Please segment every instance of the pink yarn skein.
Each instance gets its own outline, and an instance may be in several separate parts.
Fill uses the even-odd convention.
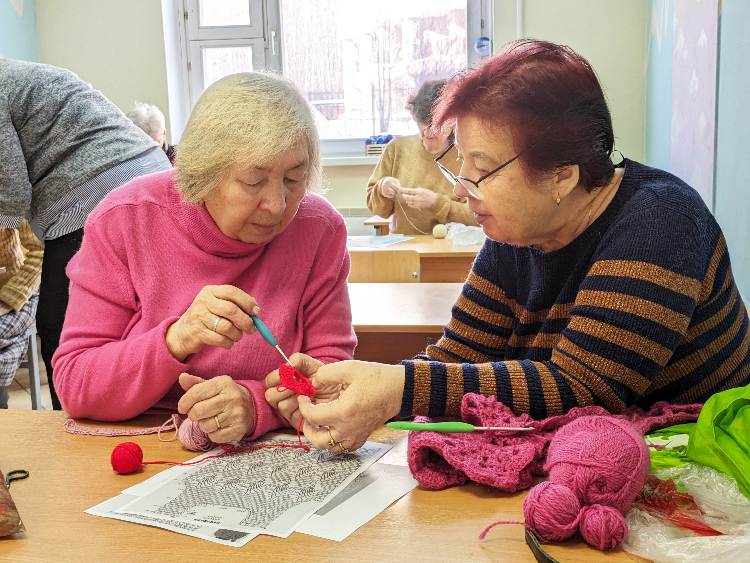
[[[553,542],[568,538],[578,530],[589,544],[603,550],[615,547],[623,541],[628,531],[623,515],[645,483],[650,464],[650,456],[642,434],[629,423],[618,419],[594,416],[579,418],[561,428],[550,443],[546,466],[550,480],[532,488],[523,505],[527,525],[544,541]]]
[[[180,425],[178,431],[178,438],[185,448],[192,451],[208,451],[218,446],[218,444],[212,442],[206,433],[201,430],[198,424],[189,419],[185,419]]]

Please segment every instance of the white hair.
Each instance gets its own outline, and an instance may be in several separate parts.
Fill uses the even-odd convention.
[[[158,107],[154,105],[145,103],[135,102],[135,108],[126,115],[133,123],[153,138],[160,136],[165,130],[165,117]]]
[[[177,150],[176,163],[179,190],[187,203],[200,204],[222,182],[233,169],[265,166],[300,141],[306,142],[309,159],[307,190],[320,193],[322,189],[322,167],[319,139],[310,107],[292,81],[274,73],[261,71],[228,76],[210,86],[199,98],[186,125]]]

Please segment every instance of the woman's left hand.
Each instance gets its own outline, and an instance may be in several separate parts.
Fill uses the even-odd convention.
[[[252,396],[246,388],[236,383],[231,377],[224,375],[207,380],[184,372],[179,379],[180,384],[186,392],[178,402],[178,411],[197,423],[213,442],[220,444],[241,439],[254,428],[254,408]]]
[[[390,365],[356,361],[345,361],[321,366],[311,380],[323,399],[316,395],[315,402],[304,396],[298,396],[300,414],[304,417],[303,432],[316,449],[327,449],[333,453],[356,450],[364,444],[371,433],[400,412],[406,369],[401,365]]]
[[[430,190],[422,188],[417,188],[413,189],[409,188],[402,188],[400,193],[406,203],[410,207],[418,209],[427,209],[433,206],[437,199],[437,194]]]

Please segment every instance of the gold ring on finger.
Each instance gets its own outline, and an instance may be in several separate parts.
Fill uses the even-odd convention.
[[[220,322],[221,319],[222,318],[217,316],[213,324],[212,331],[217,332],[217,327],[219,322]]]
[[[328,445],[332,447],[336,445],[336,443],[333,438],[331,434],[330,429],[327,430],[329,437],[329,441]]]
[[[217,427],[217,431],[221,429],[222,426],[221,425],[218,418],[218,415],[215,415],[214,417]]]
[[[338,444],[338,445],[343,453],[349,453],[350,451],[349,449],[344,446],[340,441]]]

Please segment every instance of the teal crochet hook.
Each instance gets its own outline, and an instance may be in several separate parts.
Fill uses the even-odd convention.
[[[250,315],[253,322],[258,331],[265,341],[276,348],[281,355],[283,356],[287,363],[291,366],[290,361],[281,349],[278,344],[275,338],[271,332],[268,328],[258,317],[254,315]]]
[[[535,429],[532,427],[479,427],[468,423],[455,421],[457,422],[424,423],[404,422],[390,422],[386,424],[390,428],[403,430],[430,431],[448,433],[460,433],[491,430],[492,431],[529,431]]]

